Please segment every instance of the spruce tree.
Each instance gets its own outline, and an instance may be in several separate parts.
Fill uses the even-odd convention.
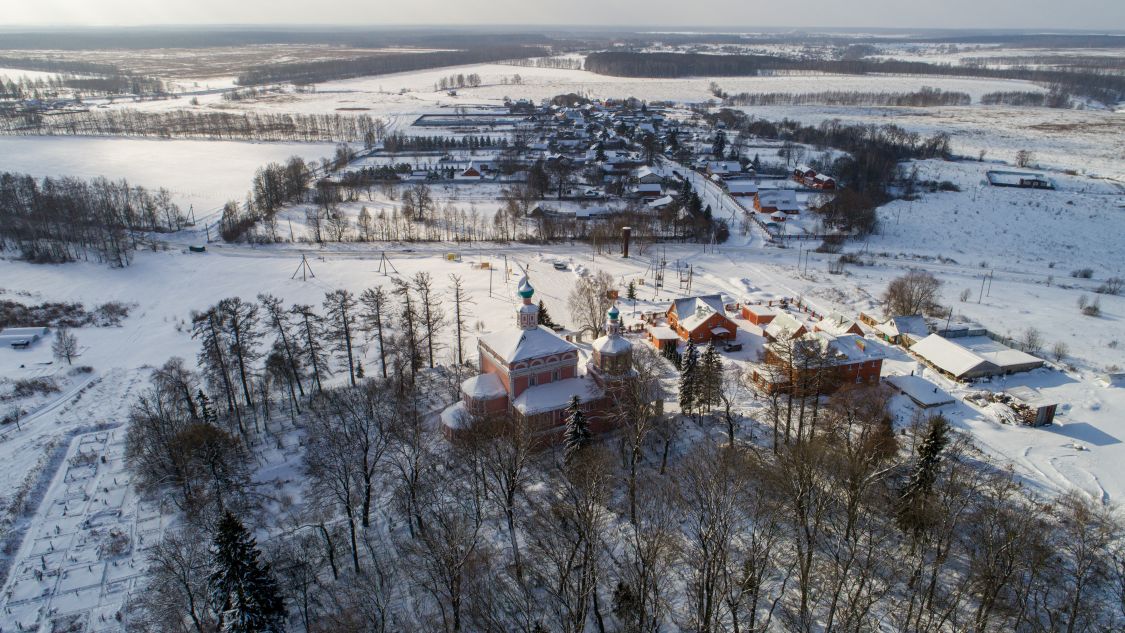
[[[713,340],[707,347],[701,356],[699,361],[697,386],[697,404],[709,410],[713,406],[720,404],[720,393],[723,367],[721,358],[716,349]]]
[[[538,324],[550,328],[554,328],[558,326],[551,318],[543,301],[539,300],[538,307],[537,320]]]
[[[759,155],[756,153],[751,163],[752,167],[756,172],[760,171],[761,167],[761,163]]]
[[[926,503],[938,474],[941,453],[949,443],[949,423],[943,416],[936,415],[929,419],[929,425],[925,435],[917,450],[918,460],[910,477],[899,499],[896,515],[900,528],[905,531],[916,535],[925,528],[927,521]]]
[[[253,538],[239,520],[227,510],[220,519],[213,544],[211,570],[208,584],[212,608],[219,614],[222,631],[230,633],[279,633],[284,631],[285,609],[274,578],[267,563],[259,561],[260,552]]]
[[[578,396],[574,396],[570,405],[564,435],[564,451],[565,459],[568,463],[590,442],[592,435],[589,427],[589,423],[581,409]]]
[[[681,371],[679,397],[680,408],[683,412],[690,414],[698,403],[698,354],[694,342],[689,340],[680,364]]]
[[[217,416],[211,404],[209,399],[203,391],[199,389],[198,396],[201,412],[200,417],[204,423],[215,425],[217,422]]]

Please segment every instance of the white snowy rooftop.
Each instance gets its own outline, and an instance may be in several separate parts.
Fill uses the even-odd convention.
[[[513,403],[513,407],[524,415],[531,415],[564,408],[570,404],[574,396],[578,396],[579,400],[584,403],[601,397],[602,393],[595,382],[585,377],[576,377],[531,387],[522,392]]]
[[[716,313],[723,314],[724,308],[721,294],[707,295],[677,299],[672,305],[681,326],[688,330],[692,331]]]
[[[508,395],[501,380],[493,373],[486,373],[469,378],[462,383],[462,392],[470,397],[475,399],[486,400],[502,397]]]
[[[627,352],[632,349],[632,343],[622,336],[618,335],[614,336],[606,335],[595,340],[592,345],[593,350],[597,351],[603,354],[615,355]]]
[[[546,327],[539,325],[536,329],[522,330],[515,328],[509,328],[483,336],[480,341],[500,358],[509,364],[520,361],[572,351],[576,349],[574,345],[562,338]]]

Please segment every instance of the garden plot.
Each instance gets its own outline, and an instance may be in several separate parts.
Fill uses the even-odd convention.
[[[128,593],[141,578],[146,565],[145,548],[158,543],[164,523],[156,507],[139,500],[131,489],[129,477],[124,465],[124,426],[75,436],[22,545],[16,556],[2,597],[5,619],[23,630],[66,624],[84,632],[113,631],[121,629],[120,614]]]

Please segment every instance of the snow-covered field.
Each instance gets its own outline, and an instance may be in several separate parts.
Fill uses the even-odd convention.
[[[976,158],[983,149],[986,160],[1012,161],[1021,148],[1034,152],[1036,163],[1049,167],[1114,178],[1125,182],[1125,112],[1097,110],[1072,110],[974,105],[970,107],[924,108],[868,108],[819,106],[742,108],[748,113],[770,121],[787,117],[813,126],[831,118],[847,123],[883,125],[892,124],[928,136],[941,132],[949,134],[955,154]]]
[[[131,184],[153,189],[163,187],[171,191],[173,198],[185,211],[193,204],[197,213],[221,207],[228,200],[243,200],[256,170],[270,162],[282,162],[294,154],[309,160],[319,160],[331,155],[334,150],[333,144],[315,143],[257,143],[226,141],[142,139],[95,137],[44,137],[0,136],[0,171],[26,173],[37,177],[52,176],[71,176],[90,179],[100,175],[113,180],[125,178]]]

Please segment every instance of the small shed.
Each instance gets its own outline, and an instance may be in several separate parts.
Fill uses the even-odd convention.
[[[921,408],[926,409],[932,408],[955,402],[954,398],[935,384],[919,376],[911,375],[888,376],[885,381],[894,389],[906,396]]]
[[[1039,391],[1026,386],[1018,386],[1007,389],[1005,393],[1013,399],[1007,403],[1020,417],[1021,421],[1028,426],[1043,426],[1050,425],[1053,421],[1058,405],[1045,399]]]
[[[45,327],[15,327],[0,330],[0,346],[9,346],[16,349],[25,349],[33,345],[46,336],[49,330]]]

